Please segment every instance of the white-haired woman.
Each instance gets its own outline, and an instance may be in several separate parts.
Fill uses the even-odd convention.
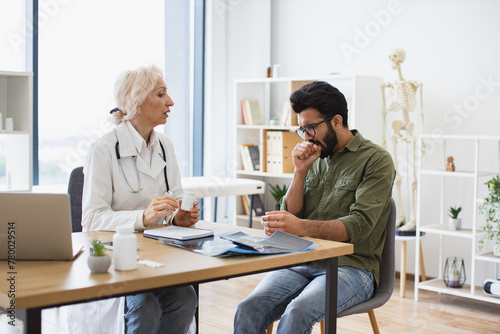
[[[115,129],[98,140],[91,147],[84,166],[85,175],[82,210],[82,231],[107,230],[114,231],[118,225],[130,224],[136,231],[141,231],[152,225],[165,223],[186,226],[190,226],[198,221],[199,213],[198,200],[190,211],[181,210],[178,201],[183,195],[180,173],[171,140],[164,135],[154,131],[155,126],[166,123],[174,103],[167,93],[167,88],[160,71],[155,65],[124,72],[117,80],[115,86],[115,99],[118,107],[111,112],[117,125]],[[88,323],[98,324],[99,328],[82,331],[86,333],[186,333],[193,319],[197,303],[196,293],[192,286],[176,288],[167,288],[159,291],[134,295],[123,298],[92,303],[95,307],[86,310]],[[109,317],[114,308],[118,321],[95,321],[95,317]]]

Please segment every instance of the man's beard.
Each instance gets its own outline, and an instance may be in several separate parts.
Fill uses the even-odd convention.
[[[320,146],[321,148],[321,153],[320,158],[323,159],[333,155],[333,151],[335,147],[338,143],[338,138],[335,131],[332,126],[328,121],[327,124],[329,130],[323,139],[326,145],[322,143],[315,139],[308,140],[311,142]]]

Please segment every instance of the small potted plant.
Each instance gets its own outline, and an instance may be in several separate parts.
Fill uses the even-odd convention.
[[[500,176],[497,175],[485,183],[488,188],[488,194],[480,205],[479,208],[479,212],[486,217],[486,223],[482,226],[482,230],[486,232],[479,241],[479,250],[483,249],[485,240],[490,240],[495,242],[494,251],[494,256],[500,256]]]
[[[281,186],[279,185],[274,186],[270,184],[269,185],[271,189],[270,193],[276,201],[277,202],[276,206],[276,210],[279,210],[280,208],[280,200],[286,195],[288,188],[288,186],[287,185],[283,185],[283,187],[279,187]]]
[[[105,254],[105,248],[104,244],[100,241],[96,239],[91,241],[90,254],[88,260],[88,265],[92,273],[103,273],[107,272],[111,264],[111,259],[109,255]]]
[[[274,126],[279,125],[279,121],[277,117],[271,117],[269,123],[269,124]]]
[[[461,207],[450,207],[448,213],[449,211],[449,228],[452,230],[460,230],[461,228],[461,222],[462,222],[461,218],[458,218],[458,216],[462,209]]]

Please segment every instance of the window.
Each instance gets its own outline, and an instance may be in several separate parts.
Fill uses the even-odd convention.
[[[142,1],[125,0],[53,1],[58,8],[49,8],[47,2],[40,1],[39,61],[38,92],[39,184],[66,184],[72,169],[83,164],[90,144],[107,132],[114,126],[108,122],[109,110],[114,109],[114,81],[122,71],[153,63],[163,70],[165,49],[165,18],[164,1],[160,0]]]
[[[35,185],[66,184],[71,170],[75,167],[83,164],[90,144],[114,126],[106,120],[109,116],[108,111],[115,107],[113,93],[115,79],[122,71],[144,65],[154,64],[165,70],[166,80],[171,95],[176,103],[176,123],[155,129],[167,134],[174,142],[182,176],[199,175],[203,168],[203,34],[204,0],[180,2],[165,2],[161,0],[152,0],[141,2],[135,0],[79,1],[55,0],[10,0],[0,2],[0,71],[34,71],[34,112],[33,145],[34,157],[33,178]],[[0,184],[5,182],[5,163],[2,158],[4,144],[0,140]],[[31,13],[38,12],[38,25],[36,30]],[[197,145],[197,149],[193,156],[193,147]]]

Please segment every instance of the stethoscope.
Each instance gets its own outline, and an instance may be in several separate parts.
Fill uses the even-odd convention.
[[[133,160],[134,166],[135,168],[137,181],[138,185],[138,189],[134,190],[132,186],[130,184],[127,178],[120,160],[121,158],[120,154],[119,153],[119,143],[118,138],[117,136],[117,141],[115,145],[115,150],[116,156],[118,160],[118,163],[128,186],[129,186],[129,192],[132,193],[139,193],[139,192],[144,189],[140,187],[140,179],[136,161],[137,160],[137,156],[136,155],[131,157]],[[166,165],[165,164],[164,171],[164,176],[166,185],[167,193],[169,190],[169,185],[167,177]],[[162,151],[163,159],[166,163],[166,157],[164,148],[161,142],[161,140],[158,140]]]

